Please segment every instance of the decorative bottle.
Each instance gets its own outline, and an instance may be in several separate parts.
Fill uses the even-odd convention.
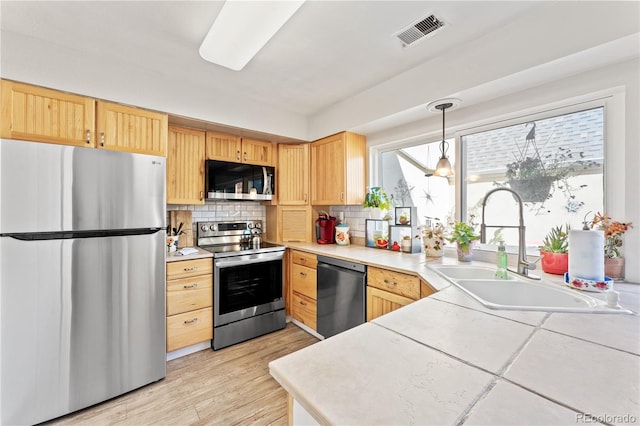
[[[496,264],[497,268],[495,275],[495,279],[508,279],[508,275],[507,271],[508,261],[506,250],[504,243],[504,241],[500,241],[497,252],[497,260]]]

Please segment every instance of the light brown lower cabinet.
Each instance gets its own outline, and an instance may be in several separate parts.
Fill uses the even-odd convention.
[[[367,321],[370,321],[378,317],[386,314],[409,304],[415,301],[415,300],[373,287],[367,286]]]
[[[290,250],[289,256],[290,262],[289,266],[291,294],[290,314],[296,320],[314,330],[317,330],[317,272],[316,268],[317,264],[317,255],[296,250]]]
[[[367,273],[367,322],[407,305],[423,297],[427,297],[436,291],[429,284],[415,275],[369,266]]]
[[[212,273],[212,258],[171,262],[167,263],[167,290],[166,301],[167,323],[166,350],[169,352],[208,340],[213,339],[212,304],[213,300],[212,287],[213,278]]]

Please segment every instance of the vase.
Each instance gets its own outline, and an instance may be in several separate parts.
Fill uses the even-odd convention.
[[[568,260],[569,256],[568,253],[557,253],[541,251],[540,253],[541,257],[541,264],[542,270],[546,273],[561,275],[568,271]]]
[[[383,219],[384,215],[383,211],[381,208],[377,207],[370,207],[366,209],[368,209],[369,213],[368,212],[369,219],[374,219],[379,220]]]
[[[475,244],[474,240],[468,244],[467,250],[463,250],[457,242],[457,248],[458,260],[464,262],[471,262],[473,257],[473,248]]]
[[[605,258],[605,263],[604,268],[605,276],[615,279],[622,280],[624,279],[624,258]]]
[[[443,247],[444,245],[444,238],[440,236],[426,237],[426,235],[423,239],[423,244],[425,249],[425,253],[427,257],[442,257],[444,253]]]
[[[167,251],[171,253],[171,252],[175,252],[179,243],[179,236],[167,236]]]

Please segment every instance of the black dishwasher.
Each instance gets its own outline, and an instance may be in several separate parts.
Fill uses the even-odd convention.
[[[329,337],[364,323],[366,319],[366,266],[358,263],[317,255],[317,332],[325,338]]]

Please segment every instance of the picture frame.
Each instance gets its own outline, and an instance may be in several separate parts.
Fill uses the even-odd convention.
[[[395,207],[395,225],[400,225],[407,226],[411,225],[413,221],[417,218],[417,207]]]
[[[371,219],[365,219],[365,246],[381,249],[388,249],[389,245],[389,221],[385,220]]]

